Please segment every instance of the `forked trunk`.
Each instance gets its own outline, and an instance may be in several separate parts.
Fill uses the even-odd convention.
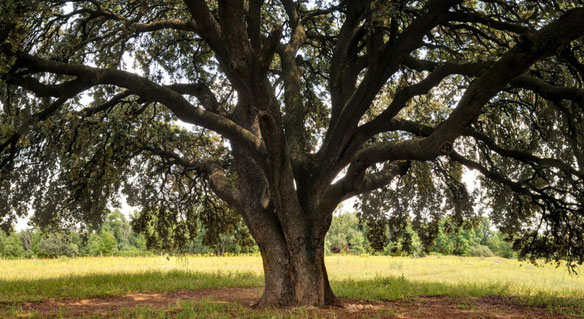
[[[314,239],[309,243],[304,238],[296,238],[291,246],[279,244],[275,241],[270,243],[258,243],[262,255],[265,279],[265,285],[263,295],[256,305],[259,309],[269,306],[275,307],[309,305],[313,306],[340,305],[339,301],[332,292],[324,263],[323,241]]]
[[[262,308],[269,306],[281,307],[305,305],[321,306],[339,304],[338,300],[334,295],[330,286],[324,262],[324,237],[330,225],[330,220],[307,221],[308,214],[298,213],[299,218],[287,224],[281,220],[276,207],[283,209],[293,207],[292,203],[279,202],[278,206],[270,197],[274,194],[269,191],[268,181],[261,170],[249,156],[242,150],[234,145],[234,155],[239,183],[238,187],[243,197],[241,212],[245,222],[259,247],[262,255],[265,279],[265,285],[263,295],[255,306]],[[250,120],[248,126],[252,132],[256,126],[254,120]]]

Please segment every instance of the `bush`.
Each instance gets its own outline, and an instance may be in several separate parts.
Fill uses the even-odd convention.
[[[38,257],[43,258],[56,258],[62,256],[72,257],[79,254],[77,245],[71,243],[66,239],[61,236],[55,235],[51,235],[47,237],[42,239],[38,244],[36,253]]]
[[[480,246],[475,246],[471,247],[469,251],[469,255],[473,257],[492,257],[495,255],[487,246],[479,245]]]
[[[22,243],[19,237],[16,233],[13,233],[9,236],[4,237],[4,236],[0,237],[0,255],[6,258],[25,258],[26,252],[22,245]]]

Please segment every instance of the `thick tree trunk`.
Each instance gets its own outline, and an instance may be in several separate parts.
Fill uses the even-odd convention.
[[[265,285],[263,294],[256,307],[263,308],[269,306],[291,306],[310,305],[314,306],[335,305],[341,305],[333,293],[329,282],[324,261],[323,241],[314,239],[312,243],[307,243],[306,239],[296,237],[291,245],[274,242],[262,244],[258,242],[262,255],[265,279]]]
[[[286,192],[275,187],[270,188],[268,179],[245,150],[233,145],[233,152],[238,179],[238,188],[244,200],[240,209],[245,222],[259,247],[262,255],[265,279],[264,293],[256,306],[262,308],[269,306],[283,307],[305,305],[321,306],[338,304],[338,300],[334,295],[330,286],[324,262],[324,237],[330,225],[330,219],[309,221],[305,212],[298,212],[297,219],[287,224],[281,220],[283,212],[277,213],[278,206],[283,211],[292,207],[301,208],[293,203],[282,203],[287,200],[298,200],[292,196],[276,196],[281,200],[276,204],[273,191],[281,195]],[[235,118],[252,132],[259,135],[259,127],[256,114],[237,113]]]

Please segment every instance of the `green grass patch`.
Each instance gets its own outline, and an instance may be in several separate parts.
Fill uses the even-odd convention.
[[[434,256],[423,258],[414,258],[375,256],[331,256],[326,259],[328,272],[334,291],[338,296],[372,301],[406,299],[421,296],[448,296],[454,298],[497,296],[507,297],[528,305],[540,307],[584,317],[584,277],[570,275],[565,268],[546,265],[538,267],[513,260],[498,258],[468,258],[449,256]],[[263,285],[261,258],[252,256],[236,257],[200,257],[185,256],[168,258],[156,257],[116,257],[43,260],[0,260],[0,317],[15,317],[20,310],[17,302],[65,298],[85,298],[121,295],[136,292],[167,292],[208,288],[235,287],[258,287]],[[135,311],[144,311],[144,317],[157,317],[147,312],[160,310],[137,307]],[[190,311],[188,304],[179,310],[173,309],[163,311]],[[219,305],[196,304],[200,307],[223,307]]]
[[[303,307],[285,310],[275,309],[254,310],[236,303],[222,302],[202,300],[197,302],[187,301],[180,301],[175,304],[164,307],[144,306],[140,306],[113,311],[102,312],[94,314],[75,314],[74,317],[86,319],[93,318],[140,319],[166,319],[170,318],[179,319],[202,319],[211,318],[215,319],[232,318],[271,319],[296,319],[321,318],[335,318],[334,314],[331,316],[316,316]],[[55,310],[49,314],[41,314],[34,312],[28,312],[14,307],[13,309],[5,311],[0,310],[0,316],[7,319],[12,318],[29,318],[33,319],[40,318],[44,319],[48,316],[52,318],[69,318],[73,315],[67,312],[67,308],[60,308]]]
[[[208,288],[231,287],[245,287],[262,286],[263,278],[257,274],[249,273],[231,273],[223,272],[207,273],[187,271],[173,270],[165,272],[156,271],[133,273],[96,274],[81,276],[63,276],[54,278],[31,280],[22,280],[0,281],[0,302],[6,303],[8,302],[39,301],[54,298],[83,298],[113,296],[127,294],[133,292],[168,292],[182,290],[188,290]]]
[[[514,289],[508,284],[494,283],[490,284],[478,283],[457,283],[424,282],[409,280],[403,277],[384,277],[366,280],[344,280],[332,283],[333,289],[339,297],[351,298],[372,301],[383,301],[407,299],[423,296],[447,296],[459,300],[464,300],[470,297],[481,297],[500,296],[509,298],[518,303],[534,307],[542,307],[555,312],[584,317],[584,300],[581,296],[565,297],[557,297],[554,292],[537,291],[533,293],[526,291],[521,296],[513,293]],[[463,306],[468,304],[462,302]]]

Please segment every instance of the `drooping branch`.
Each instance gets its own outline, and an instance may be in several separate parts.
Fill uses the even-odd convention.
[[[323,214],[327,214],[336,208],[339,203],[351,197],[371,191],[388,185],[398,176],[404,175],[409,168],[410,163],[406,160],[387,163],[384,168],[377,172],[369,174],[366,174],[365,170],[361,170],[349,169],[343,178],[330,186],[320,203],[317,211]]]
[[[47,60],[23,53],[19,53],[16,64],[20,67],[25,67],[29,70],[36,72],[47,72],[55,74],[70,75],[81,77],[85,79],[90,79],[91,86],[103,84],[109,84],[128,89],[148,101],[156,101],[166,106],[182,121],[204,127],[212,130],[247,149],[261,167],[265,164],[264,160],[265,150],[261,141],[253,134],[232,121],[222,116],[194,106],[178,93],[168,88],[159,85],[145,78],[132,73],[118,70],[94,68],[81,65],[62,63]]]
[[[4,151],[7,147],[10,147],[10,153],[0,163],[0,168],[7,166],[15,157],[18,150],[17,146],[24,132],[28,130],[31,123],[44,121],[59,110],[64,103],[71,98],[91,87],[90,79],[85,76],[78,76],[73,80],[57,85],[44,85],[37,80],[31,77],[21,78],[6,76],[2,76],[6,78],[6,82],[10,84],[21,86],[32,91],[42,97],[58,97],[44,109],[33,114],[30,120],[23,122],[9,138],[0,145],[0,153]]]
[[[569,11],[555,21],[536,32],[525,34],[517,45],[515,46],[498,61],[484,74],[470,85],[454,110],[446,120],[428,137],[416,143],[420,145],[425,144],[425,149],[434,149],[426,154],[429,155],[433,153],[435,157],[440,154],[440,148],[447,143],[452,143],[474,120],[480,113],[484,104],[500,91],[512,80],[523,73],[536,62],[555,53],[571,42],[584,34],[584,25],[578,22],[584,20],[584,8],[577,8]]]
[[[508,187],[515,193],[528,196],[534,200],[539,200],[548,205],[557,205],[568,211],[570,207],[582,207],[578,202],[574,203],[569,203],[565,201],[549,195],[542,189],[536,187],[526,182],[518,181],[514,181],[503,175],[487,168],[479,163],[466,158],[454,151],[448,156],[453,160],[461,164],[470,169],[476,170],[486,177],[502,184]],[[541,205],[543,204],[539,203],[537,204]]]
[[[554,168],[560,170],[567,176],[573,175],[584,179],[584,171],[576,169],[567,163],[558,159],[551,158],[539,157],[528,152],[516,150],[507,149],[499,145],[491,138],[486,135],[471,128],[466,128],[462,135],[473,138],[477,141],[482,142],[490,150],[504,157],[507,157],[531,166],[535,168],[536,165],[543,167]],[[411,133],[423,137],[431,135],[435,130],[435,128],[417,123],[413,121],[398,119],[392,119],[386,127],[388,131],[402,131]]]
[[[523,151],[506,149],[496,144],[495,141],[484,134],[471,129],[465,129],[463,135],[472,137],[479,141],[483,142],[488,148],[502,156],[511,158],[532,166],[539,165],[545,167],[552,167],[560,170],[567,176],[573,175],[578,177],[584,179],[584,171],[580,170],[577,170],[567,163],[557,159],[549,158],[542,158]]]
[[[188,169],[193,169],[204,176],[209,181],[214,193],[220,198],[236,209],[242,209],[243,205],[239,191],[229,182],[223,170],[220,165],[212,161],[200,162],[195,162],[187,160],[175,153],[157,147],[149,146],[142,146],[143,149],[164,159],[168,160],[173,164],[179,165]]]
[[[516,78],[510,82],[511,86],[530,90],[535,92],[539,95],[548,100],[553,101],[571,100],[575,102],[584,110],[584,89],[573,87],[561,87],[552,85],[540,79],[527,75],[523,75]]]

